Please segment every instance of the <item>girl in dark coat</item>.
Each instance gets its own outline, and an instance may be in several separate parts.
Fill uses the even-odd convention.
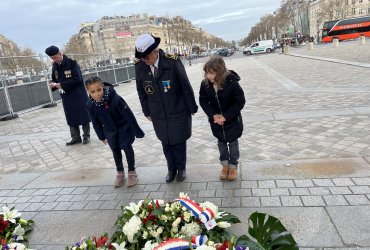
[[[237,170],[239,155],[239,151],[238,138],[242,136],[243,126],[241,111],[245,104],[245,100],[244,93],[238,82],[240,78],[237,73],[231,70],[227,70],[223,59],[219,56],[213,56],[203,67],[205,79],[201,82],[199,101],[202,108],[208,117],[213,135],[218,139],[218,146],[220,154],[220,161],[223,168],[220,174],[220,180],[233,180],[237,179]]]
[[[98,137],[104,144],[108,143],[112,151],[116,166],[117,172],[116,178],[114,186],[118,187],[122,185],[125,179],[124,170],[122,160],[122,154],[121,149],[124,150],[126,156],[128,167],[128,176],[127,187],[134,186],[138,180],[135,168],[135,159],[134,152],[132,147],[135,137],[140,138],[144,137],[144,133],[139,126],[132,112],[122,97],[118,95],[110,84],[103,83],[99,77],[93,77],[85,81],[85,85],[89,94],[89,99],[87,103],[88,110],[93,124],[94,129]]]

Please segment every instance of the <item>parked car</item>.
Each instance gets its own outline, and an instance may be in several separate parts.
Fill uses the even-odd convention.
[[[274,51],[274,45],[273,40],[263,40],[254,43],[247,47],[243,50],[243,54],[250,55],[260,53],[270,53]]]
[[[230,56],[230,52],[229,49],[225,48],[221,48],[223,49],[219,49],[216,53],[218,55],[223,56],[225,57]]]

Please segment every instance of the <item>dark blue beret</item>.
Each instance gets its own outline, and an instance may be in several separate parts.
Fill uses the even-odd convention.
[[[55,46],[51,45],[53,46],[48,47],[45,51],[45,53],[49,56],[54,56],[54,55],[58,54],[59,50],[59,48]]]

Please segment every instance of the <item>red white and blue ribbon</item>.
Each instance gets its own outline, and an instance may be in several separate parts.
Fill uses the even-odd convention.
[[[155,247],[154,246],[154,250],[187,250],[191,249],[189,241],[182,239],[176,238],[178,239],[171,239],[164,242]]]
[[[192,238],[191,242],[197,246],[200,246],[204,244],[208,241],[208,237],[205,235],[194,236],[196,235],[192,236]]]
[[[175,200],[178,201],[185,207],[192,212],[193,215],[197,218],[203,223],[205,224],[206,223],[214,218],[214,213],[211,209],[207,208],[204,210],[196,203],[193,201],[187,198],[180,198]]]

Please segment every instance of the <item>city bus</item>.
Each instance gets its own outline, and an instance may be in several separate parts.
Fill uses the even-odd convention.
[[[367,37],[370,37],[370,16],[365,16],[361,17],[358,17],[340,20],[330,21],[324,23],[322,30],[322,42],[332,42],[333,38],[336,37],[341,41],[343,40],[354,39],[358,38],[361,34]]]

